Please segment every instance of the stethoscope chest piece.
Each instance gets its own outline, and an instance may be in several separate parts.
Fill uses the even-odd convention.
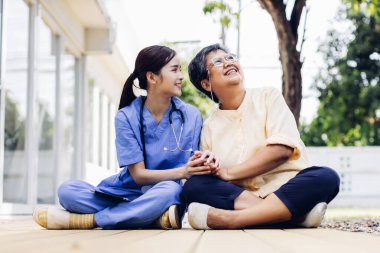
[[[173,133],[176,145],[177,146],[173,149],[166,147],[163,148],[163,151],[172,152],[178,151],[183,152],[192,152],[193,150],[192,148],[186,149],[182,149],[180,146],[185,119],[183,112],[179,109],[176,106],[173,100],[174,99],[171,99],[171,103],[172,107],[169,113],[169,122],[172,129],[172,133]],[[140,135],[142,143],[143,149],[144,161],[146,157],[145,137],[144,134],[144,123],[143,110],[146,99],[145,95],[144,97],[143,95],[140,110]],[[180,116],[181,124],[179,136],[177,137],[173,124],[173,113],[178,113]]]

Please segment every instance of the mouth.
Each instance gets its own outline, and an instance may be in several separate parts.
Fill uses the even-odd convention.
[[[232,67],[228,69],[224,74],[224,75],[228,76],[229,75],[238,73],[238,69],[236,67]]]
[[[179,88],[181,88],[182,87],[182,83],[175,83],[175,86]]]

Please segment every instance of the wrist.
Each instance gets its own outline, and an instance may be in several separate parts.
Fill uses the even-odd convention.
[[[226,168],[226,174],[225,172],[226,180],[226,181],[230,181],[234,180],[233,175],[231,173],[232,169],[231,171],[231,168]]]
[[[184,166],[182,167],[180,167],[179,170],[180,179],[187,179],[186,174],[186,167]]]

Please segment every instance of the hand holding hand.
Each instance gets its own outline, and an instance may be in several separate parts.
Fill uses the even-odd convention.
[[[215,155],[214,153],[208,150],[204,150],[206,151],[196,151],[195,154],[201,154],[201,159],[206,160],[204,163],[204,165],[209,165],[212,173],[219,168],[219,160]]]
[[[198,151],[196,151],[194,155],[190,157],[185,167],[184,168],[184,178],[189,179],[191,176],[196,175],[204,175],[211,174],[212,170],[210,165],[206,164],[206,159],[202,157],[202,152]]]

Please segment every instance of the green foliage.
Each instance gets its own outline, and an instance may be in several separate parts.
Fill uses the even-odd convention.
[[[25,122],[22,118],[19,112],[17,103],[10,96],[8,91],[5,94],[5,127],[4,132],[5,134],[4,138],[4,142],[5,150],[9,151],[18,150],[23,150],[25,145]]]
[[[345,0],[343,1],[349,4],[349,9],[352,13],[350,14],[356,14],[361,13],[369,16],[378,19],[380,18],[380,0]]]
[[[220,13],[219,20],[219,24],[221,25],[222,29],[222,40],[224,40],[225,32],[226,29],[228,29],[233,19],[234,20],[238,21],[240,18],[240,13],[236,12],[234,12],[231,6],[226,3],[222,1],[206,1],[204,7],[203,6],[203,11],[205,15],[209,14],[210,15],[216,15],[216,13]],[[225,41],[222,42],[225,43]]]
[[[187,68],[187,66],[185,71],[184,69],[183,72],[185,77],[182,83],[182,92],[181,99],[186,102],[193,105],[198,108],[202,114],[203,118],[207,119],[211,112],[214,107],[213,105],[214,103],[202,93],[195,88],[195,87],[190,81],[188,75]],[[187,65],[185,61],[182,65],[183,66]]]
[[[212,15],[216,13],[216,12],[220,12],[221,16],[219,20],[221,25],[225,27],[226,28],[228,28],[230,24],[233,19],[238,20],[240,19],[240,13],[236,12],[234,12],[232,7],[226,3],[217,1],[206,1],[204,6],[203,9],[204,14],[208,14]]]
[[[352,22],[351,31],[339,32],[335,30],[329,32],[328,43],[320,47],[327,66],[320,71],[315,83],[315,87],[320,93],[319,97],[320,103],[317,113],[317,117],[308,125],[301,125],[302,137],[306,145],[313,146],[349,146],[380,145],[379,133],[380,125],[380,32],[373,27],[373,17],[358,13],[353,14],[347,10],[349,14],[345,17]]]

